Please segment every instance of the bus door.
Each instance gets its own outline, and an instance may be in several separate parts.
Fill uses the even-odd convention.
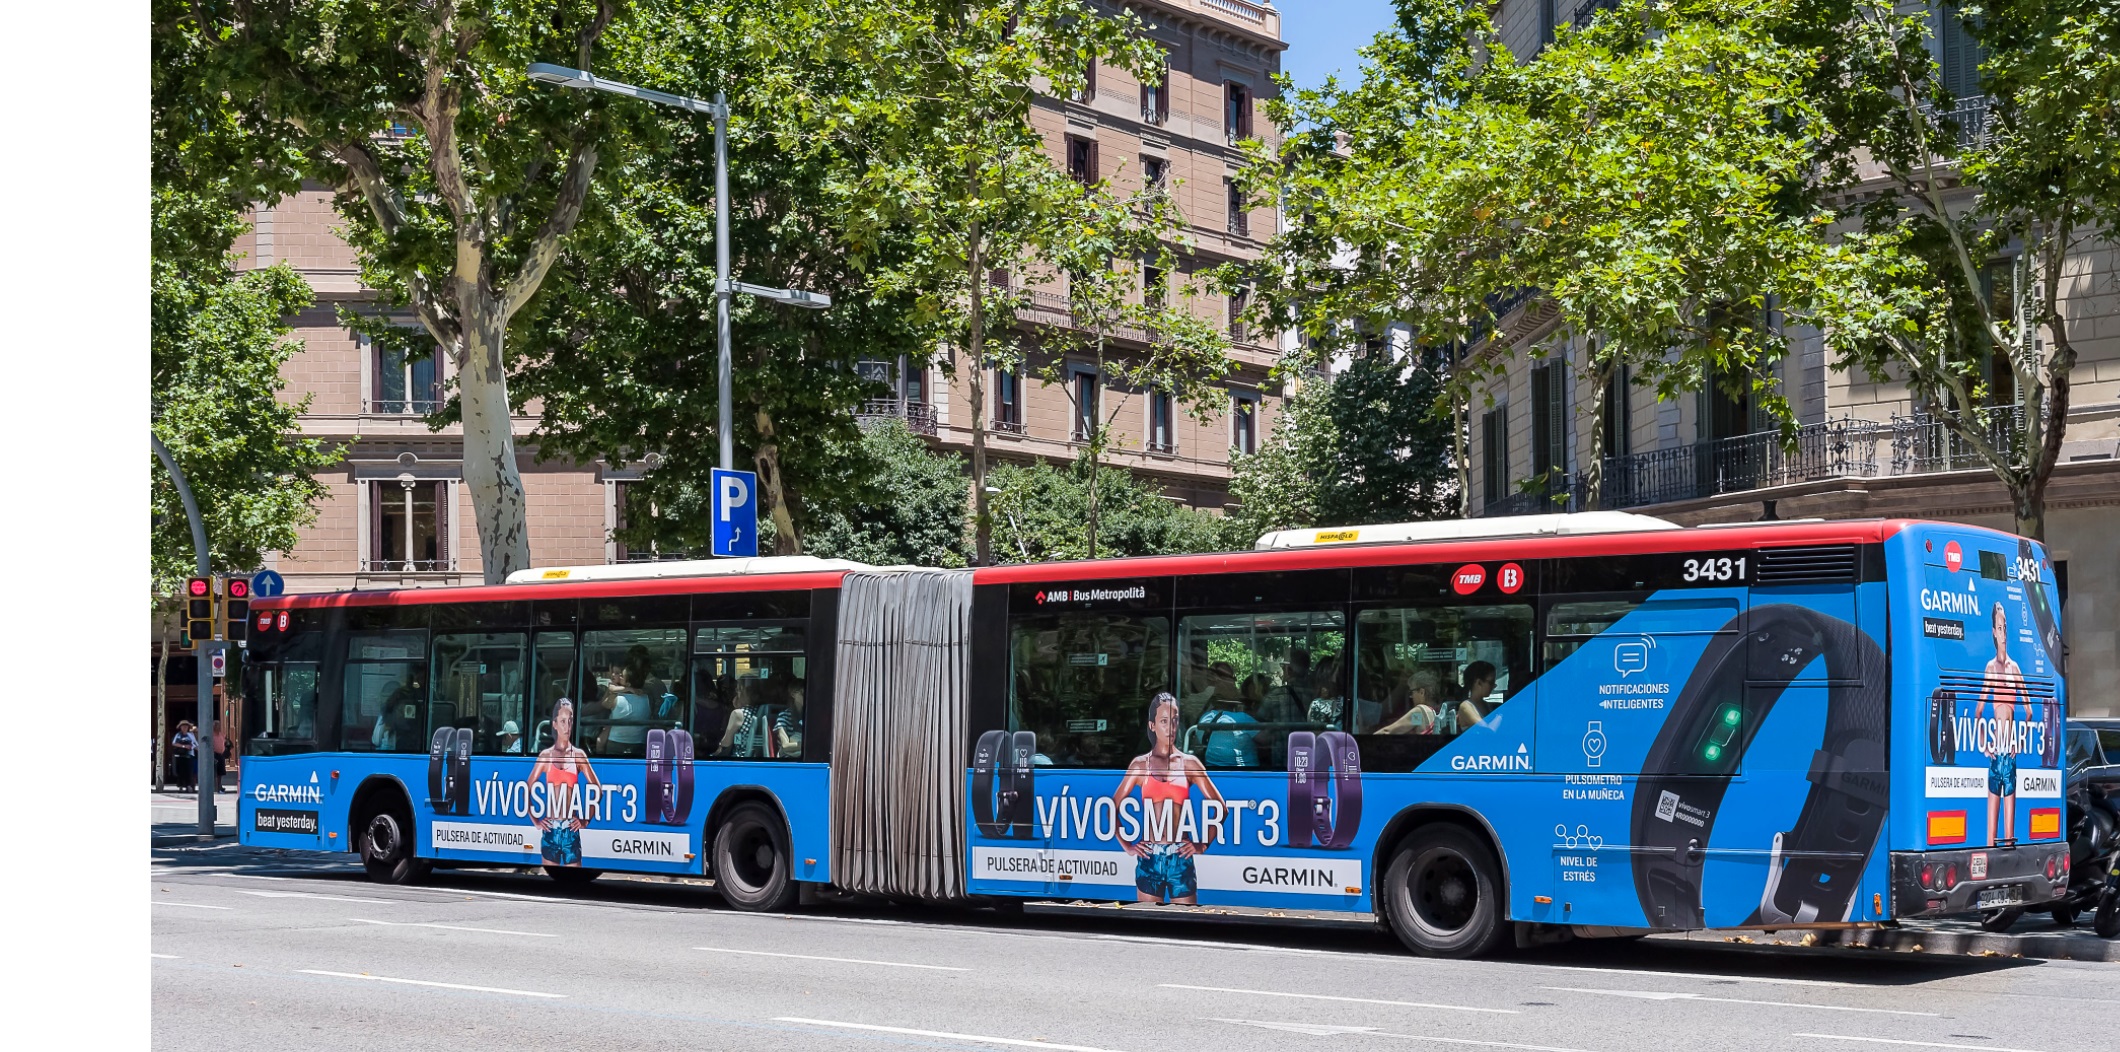
[[[1702,703],[1693,682],[1704,663],[1723,663],[1743,643],[1738,621],[1746,596],[1742,587],[1644,589],[1657,581],[1647,573],[1607,574],[1562,566],[1559,581],[1627,588],[1609,591],[1548,591],[1540,606],[1545,672],[1538,695],[1538,770],[1562,776],[1551,787],[1553,820],[1538,827],[1551,859],[1549,877],[1558,910],[1539,919],[1592,925],[1698,927],[1702,890],[1699,870],[1714,813],[1709,771],[1692,769],[1664,745],[1668,730]],[[1723,777],[1737,770],[1734,724],[1713,727],[1700,744],[1722,762]],[[1684,871],[1684,880],[1649,879],[1674,862]]]

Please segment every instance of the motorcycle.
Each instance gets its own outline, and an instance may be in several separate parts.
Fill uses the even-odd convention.
[[[2070,882],[2060,898],[2045,907],[2059,928],[2072,927],[2083,914],[2092,914],[2095,933],[2104,938],[2120,937],[2120,764],[2085,769],[2071,776],[2067,804],[2070,857]],[[2009,907],[1982,912],[1979,926],[1990,932],[2008,931],[2024,914],[2026,907]]]

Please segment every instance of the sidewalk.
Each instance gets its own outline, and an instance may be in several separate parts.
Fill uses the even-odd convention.
[[[150,815],[152,839],[157,843],[200,839],[197,829],[197,794],[193,792],[162,791],[150,789]],[[231,790],[215,794],[215,819],[216,837],[234,837],[236,833],[237,805],[239,794]]]

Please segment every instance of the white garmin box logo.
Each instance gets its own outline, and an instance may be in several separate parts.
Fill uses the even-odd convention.
[[[1360,893],[1362,886],[1360,861],[1343,857],[1328,858],[1219,855],[1211,851],[1192,856],[1199,891],[1241,891],[1343,896]],[[1081,885],[1135,886],[1138,859],[1123,851],[1048,850],[999,847],[973,848],[973,879],[1062,883]]]
[[[1987,770],[1979,768],[1931,766],[1926,768],[1926,794],[1933,798],[1979,798],[1987,795]]]
[[[2039,799],[2059,799],[2062,795],[2062,776],[2059,770],[2043,769],[2020,769],[2017,773],[2017,795],[2022,798]]]

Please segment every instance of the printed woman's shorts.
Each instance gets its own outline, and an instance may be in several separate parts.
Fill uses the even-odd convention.
[[[547,864],[564,866],[580,864],[582,858],[580,832],[568,824],[559,824],[546,829],[542,835],[540,845],[542,858]]]
[[[1988,783],[1988,791],[1991,795],[2014,796],[2017,790],[2017,764],[2015,755],[2006,753],[1993,757],[1990,765]]]
[[[1139,891],[1162,902],[1194,895],[1197,890],[1196,866],[1192,858],[1180,854],[1177,845],[1162,844],[1149,846],[1147,854],[1137,860],[1136,886]]]

